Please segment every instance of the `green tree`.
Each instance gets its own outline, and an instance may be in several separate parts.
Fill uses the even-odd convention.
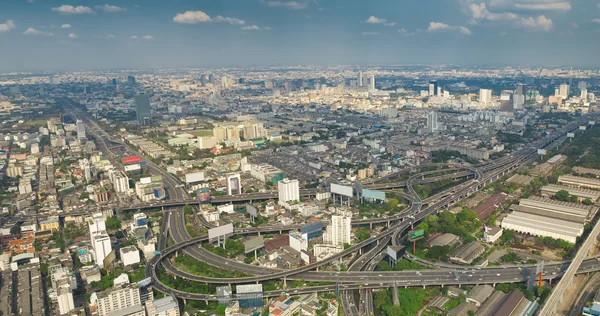
[[[592,205],[594,202],[589,198],[584,199],[582,202],[584,205]]]
[[[112,217],[108,217],[106,221],[106,226],[107,230],[120,230],[122,226],[121,225],[121,221],[115,216],[110,216]]]
[[[225,312],[226,306],[222,305],[218,305],[216,309],[216,314],[219,315],[225,315]]]
[[[569,192],[565,190],[559,190],[555,195],[556,199],[560,201],[568,201],[570,196]]]
[[[193,210],[192,206],[188,205],[185,205],[183,208],[185,214],[188,215],[189,215],[193,214]]]

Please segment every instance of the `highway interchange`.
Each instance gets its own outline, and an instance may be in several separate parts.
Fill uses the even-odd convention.
[[[191,238],[185,228],[185,219],[179,203],[190,201],[187,194],[176,179],[162,168],[147,160],[152,172],[161,174],[168,189],[169,199],[164,206],[177,208],[166,210],[158,243],[161,254],[151,259],[146,266],[147,276],[152,278],[156,289],[184,299],[216,300],[214,293],[189,293],[167,287],[160,281],[157,269],[165,268],[170,275],[191,281],[212,284],[234,284],[253,283],[272,280],[301,280],[319,282],[332,282],[327,286],[311,286],[295,289],[285,289],[263,293],[267,298],[284,294],[299,294],[340,290],[343,307],[352,309],[356,307],[350,290],[397,287],[491,284],[529,281],[535,266],[507,266],[475,269],[471,267],[443,268],[415,271],[372,271],[383,256],[382,252],[389,243],[396,245],[408,230],[427,216],[444,210],[537,156],[537,149],[545,148],[566,137],[566,133],[575,131],[590,118],[586,117],[554,133],[531,144],[519,152],[473,169],[456,172],[450,178],[474,176],[474,178],[437,196],[439,200],[429,199],[429,205],[424,204],[413,189],[413,185],[419,181],[425,182],[426,176],[437,172],[426,172],[413,176],[405,183],[411,205],[403,211],[391,217],[352,221],[354,225],[387,223],[387,229],[376,235],[324,260],[295,269],[287,270],[259,267],[220,257],[201,247],[199,243],[208,241],[206,237]],[[216,267],[241,272],[249,276],[233,278],[214,278],[195,275],[176,269],[167,258],[182,250],[190,256]],[[364,255],[358,255],[348,271],[317,271],[326,264],[358,252]],[[235,230],[237,235],[277,232],[299,228],[292,226],[267,226]],[[569,266],[569,262],[545,265],[544,279],[551,280],[560,277]],[[124,144],[122,140],[114,140],[89,117],[77,111],[79,115],[100,137]],[[576,273],[586,273],[600,270],[600,263],[593,257],[584,261]],[[262,199],[258,195],[230,196],[228,201],[248,201]],[[372,311],[372,298],[369,291],[365,292],[363,314]],[[398,184],[372,184],[366,187],[381,189],[402,187]],[[166,242],[169,235],[176,244],[167,248]],[[274,193],[270,192],[263,198],[273,198]],[[141,154],[128,147],[131,152]]]

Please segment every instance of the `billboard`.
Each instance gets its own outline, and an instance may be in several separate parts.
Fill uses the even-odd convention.
[[[264,303],[262,299],[263,293],[263,288],[262,284],[250,284],[246,285],[236,285],[236,297],[239,303],[241,308],[263,307]]]
[[[332,183],[330,188],[330,192],[334,194],[336,194],[349,197],[353,197],[353,187],[351,186],[346,186]]]
[[[185,174],[185,180],[186,184],[194,183],[202,181],[204,181],[204,172],[193,172],[195,173],[191,173]]]
[[[575,133],[567,133],[567,137],[573,138],[574,136],[575,138]]]
[[[542,155],[546,155],[547,151],[548,150],[542,149],[538,149],[537,152],[537,154]]]
[[[246,212],[250,215],[254,217],[257,217],[258,215],[258,211],[255,207],[250,204],[246,204]]]
[[[137,282],[137,285],[140,287],[146,287],[152,283],[152,278],[148,277],[149,278],[146,278],[142,280]]]
[[[113,263],[116,257],[115,254],[115,250],[113,249],[107,256],[107,257],[103,259],[103,267],[106,269]]]
[[[264,247],[264,240],[262,236],[257,236],[245,242],[244,243],[245,254],[260,249]]]
[[[594,124],[595,126],[595,121],[589,121],[588,124],[593,126]]]
[[[146,177],[144,178],[140,178],[140,183],[144,184],[148,184],[152,183],[152,178],[150,177]]]
[[[125,164],[139,163],[141,161],[141,157],[139,156],[129,156],[131,157],[126,157],[122,158],[122,163]]]
[[[581,126],[580,125],[579,130],[585,131],[587,128],[586,126]]]
[[[124,167],[124,171],[127,172],[136,172],[141,170],[141,167],[139,163],[137,163],[135,164],[125,165]]]
[[[196,195],[199,201],[202,202],[209,201],[210,199],[210,192],[209,188],[201,188],[197,190],[196,191]]]
[[[388,246],[387,249],[387,255],[395,261],[399,260],[398,259],[397,256],[397,251],[390,246]]]
[[[233,234],[233,224],[231,223],[229,224],[228,224],[209,229],[208,232],[209,241],[210,241],[222,236],[228,236]]]
[[[424,230],[422,229],[417,229],[409,231],[408,235],[408,239],[411,241],[413,241],[421,239],[424,237]]]
[[[384,193],[386,192],[373,190],[363,189],[362,193],[362,197],[364,198],[380,200],[385,200],[386,198],[386,194]]]

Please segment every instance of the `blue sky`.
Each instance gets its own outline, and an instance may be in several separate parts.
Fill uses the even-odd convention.
[[[224,66],[319,64],[435,64],[450,63],[470,65],[480,64],[598,66],[598,52],[600,48],[600,0],[220,0],[3,0],[0,4],[0,70],[36,70]]]

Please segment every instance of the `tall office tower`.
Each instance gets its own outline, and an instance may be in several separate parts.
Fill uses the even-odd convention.
[[[325,243],[336,245],[343,245],[351,242],[351,218],[346,216],[336,215],[331,216],[331,223],[327,226],[326,231],[324,235],[324,239]]]
[[[84,86],[83,89],[84,87],[83,93],[87,95],[87,87],[85,84]]]
[[[221,86],[224,88],[228,88],[230,85],[230,80],[227,76],[223,76],[221,79]]]
[[[526,95],[526,91],[525,84],[518,84],[515,90],[515,94]]]
[[[554,96],[556,97],[560,96],[560,92],[559,88],[555,88]]]
[[[136,83],[136,78],[133,76],[128,76],[127,79],[127,83],[130,85],[135,85]]]
[[[200,82],[201,86],[206,86],[207,82],[208,84],[208,79],[207,75],[201,75],[200,78]]]
[[[363,74],[362,70],[360,70],[358,76],[358,85],[359,87],[363,87]]]
[[[587,100],[588,95],[588,91],[587,88],[585,88],[581,89],[580,99],[581,98],[583,100]]]
[[[75,308],[74,303],[73,295],[70,282],[66,279],[64,279],[59,281],[57,287],[55,290],[56,291],[59,310],[59,315],[65,315]]]
[[[105,231],[97,232],[92,238],[92,247],[94,250],[94,255],[96,264],[101,268],[105,267],[103,262],[106,257],[111,253],[112,249],[110,238]]]
[[[117,80],[114,78],[110,81],[112,85],[117,85]]]
[[[111,169],[108,174],[114,189],[116,193],[127,193],[129,189],[128,177],[125,173],[124,171],[120,170]]]
[[[151,124],[152,118],[150,103],[149,96],[144,94],[140,94],[135,96],[135,101],[136,113],[137,121],[139,125],[147,125]]]
[[[369,85],[369,90],[375,90],[375,76],[373,75],[370,76]]]
[[[143,308],[141,305],[141,299],[139,286],[136,284],[125,283],[106,290],[102,292],[94,292],[90,298],[90,305],[96,308],[98,316],[106,316],[118,314],[114,312],[127,308],[132,308],[137,305],[141,310],[141,315],[144,315]],[[119,315],[130,315],[132,314],[127,314],[119,313]]]
[[[84,125],[83,121],[79,120],[77,120],[76,125],[77,138],[80,139],[85,139],[86,137],[85,125]]]
[[[525,102],[525,96],[521,94],[514,94],[513,99],[513,109],[522,109]]]
[[[479,100],[480,104],[485,105],[486,105],[492,102],[492,90],[490,89],[480,89],[479,98]]]
[[[431,111],[433,112],[428,113],[427,118],[427,130],[429,133],[433,133],[438,131],[439,127],[438,128],[437,114],[435,111]]]
[[[286,178],[278,182],[278,192],[279,202],[283,202],[300,200],[299,193],[299,184],[298,180],[290,180]]]
[[[569,88],[570,88],[568,84],[561,84],[559,87],[559,95],[564,99],[568,99],[570,93]]]

